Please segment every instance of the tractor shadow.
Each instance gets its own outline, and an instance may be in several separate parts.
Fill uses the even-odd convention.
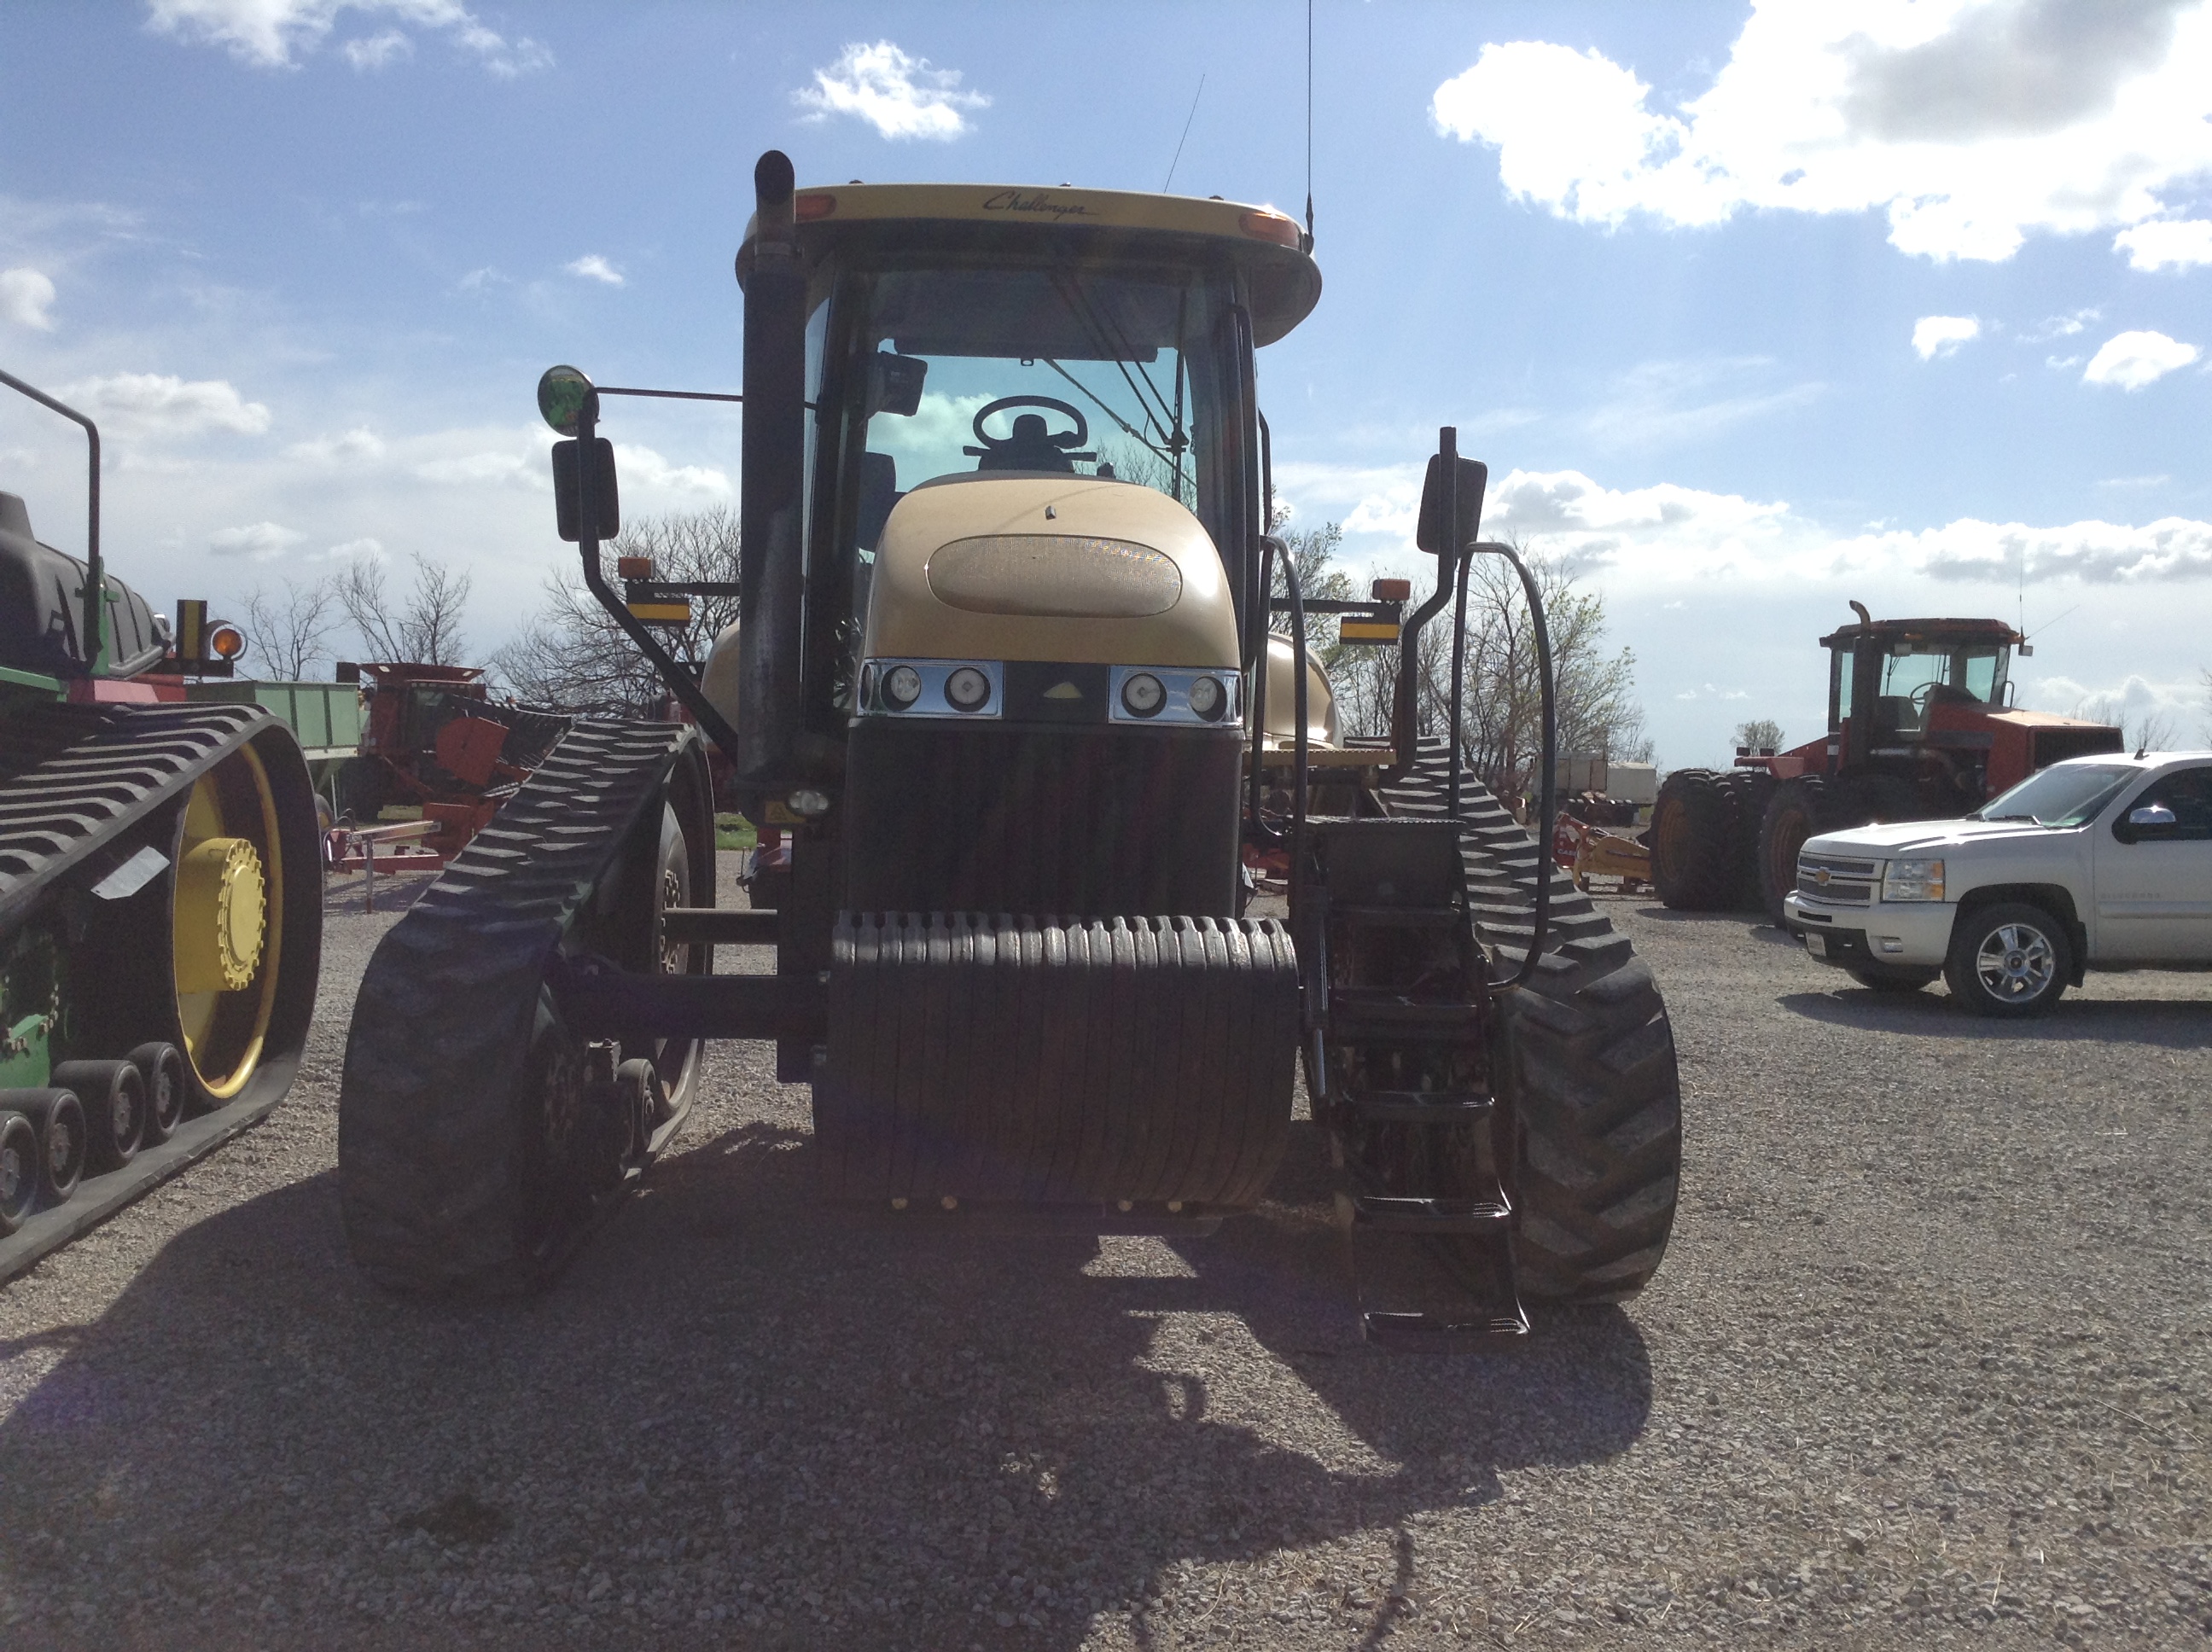
[[[95,1323],[44,1346],[40,1376],[0,1425],[0,1625],[33,1600],[100,1597],[106,1578],[133,1579],[89,1617],[40,1616],[33,1641],[114,1647],[293,1643],[310,1625],[318,1645],[516,1644],[1078,1646],[1097,1613],[1127,1613],[1140,1646],[1158,1641],[1145,1602],[1190,1588],[1182,1564],[1249,1558],[1363,1533],[1413,1566],[1412,1515],[1491,1503],[1510,1470],[1607,1461],[1637,1444],[1652,1403],[1650,1355],[1634,1321],[1616,1308],[1557,1315],[1524,1345],[1446,1358],[1384,1355],[1359,1342],[1339,1236],[1303,1201],[1273,1206],[1203,1241],[1012,1237],[918,1224],[886,1233],[818,1206],[807,1133],[755,1121],[681,1145],[551,1291],[532,1301],[466,1303],[400,1299],[368,1285],[345,1257],[332,1172],[222,1212],[173,1238]],[[340,1605],[416,1586],[430,1574],[477,1580],[386,1620]],[[1324,1183],[1317,1141],[1304,1125],[1279,1185],[1294,1202]],[[1373,1582],[1366,1634],[1388,1635],[1397,1607]],[[670,1577],[685,1579],[682,1614],[653,1615]],[[486,1603],[463,1625],[446,1621],[453,1598]],[[693,1622],[702,1599],[727,1620]]]
[[[1917,993],[1891,993],[1850,987],[1829,993],[1798,993],[1782,995],[1776,1000],[1782,1008],[1810,1020],[1854,1029],[1966,1041],[2127,1043],[2183,1050],[2212,1049],[2212,1003],[2166,999],[2115,999],[2064,997],[2045,1014],[2030,1020],[2011,1021],[1980,1017],[1963,1009],[1944,992],[1933,986]]]

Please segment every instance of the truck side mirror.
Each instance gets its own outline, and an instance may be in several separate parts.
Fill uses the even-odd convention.
[[[2177,827],[2177,817],[2170,807],[2158,801],[2131,809],[2118,835],[2123,841],[2134,842],[2146,838],[2155,840],[2172,836]]]
[[[577,543],[583,538],[582,483],[585,461],[581,440],[573,439],[555,443],[551,448],[558,535],[564,542]],[[617,480],[612,444],[608,438],[593,437],[589,452],[590,490],[593,519],[589,537],[603,542],[617,537],[620,528]]]
[[[1443,453],[1430,456],[1417,525],[1416,543],[1420,550],[1434,554],[1459,550],[1477,538],[1486,484],[1486,466],[1482,461],[1462,457],[1455,459],[1458,480],[1455,523],[1445,522],[1447,473]]]

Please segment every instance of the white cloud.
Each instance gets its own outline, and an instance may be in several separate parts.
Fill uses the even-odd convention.
[[[374,537],[362,537],[331,546],[324,555],[330,560],[359,558],[379,562],[388,560],[382,542]]]
[[[270,561],[305,539],[305,534],[266,519],[255,524],[223,529],[209,536],[209,549],[215,556],[225,557],[244,557],[256,561]]]
[[[617,287],[625,285],[625,277],[601,255],[593,253],[583,256],[563,266],[565,271],[580,278],[588,279]]]
[[[2083,382],[2101,385],[2114,385],[2130,392],[2140,390],[2169,373],[2195,362],[2202,353],[2199,348],[2154,331],[2132,331],[2116,335],[2098,349],[2083,371]]]
[[[2080,233],[2154,218],[2168,207],[2161,194],[2212,169],[2212,20],[2202,6],[2163,0],[1866,0],[1847,8],[1823,0],[1759,0],[1711,87],[1673,112],[1652,106],[1649,85],[1603,55],[1536,40],[1486,45],[1474,65],[1437,88],[1430,113],[1441,132],[1496,149],[1506,191],[1577,222],[1616,227],[1637,213],[1680,226],[1717,224],[1745,209],[1887,213],[1893,246],[1932,258],[2006,259],[2029,233]]]
[[[714,465],[675,465],[653,448],[619,443],[615,447],[618,477],[625,492],[635,497],[639,494],[684,496],[687,507],[696,507],[701,500],[729,501],[735,492],[725,471]]]
[[[1911,336],[1912,347],[1922,361],[1949,356],[1964,344],[1981,336],[1982,324],[1974,317],[1929,316],[1917,320]]]
[[[158,33],[222,46],[240,62],[264,69],[292,68],[323,47],[343,15],[350,11],[442,34],[496,76],[511,77],[550,66],[553,54],[541,43],[523,36],[511,41],[483,23],[456,0],[149,0],[148,27]],[[390,27],[343,42],[340,49],[356,70],[374,70],[412,52],[412,40],[401,29]]]
[[[2162,219],[2138,224],[2120,232],[2115,238],[2114,250],[2127,252],[2131,268],[2153,272],[2168,268],[2185,269],[2212,263],[2212,221]]]
[[[1628,370],[1614,385],[1610,399],[1583,417],[1583,428],[1590,436],[1613,446],[1654,447],[1678,442],[1709,440],[1727,429],[1751,421],[1770,419],[1817,398],[1824,390],[1818,383],[1803,383],[1770,392],[1748,386],[1774,365],[1765,357],[1648,361]]]
[[[55,299],[57,291],[51,279],[39,270],[25,266],[0,270],[0,316],[14,324],[42,331],[51,331],[53,325],[48,312]]]
[[[84,407],[104,422],[112,422],[124,434],[189,435],[215,429],[255,435],[268,430],[271,416],[266,405],[245,400],[227,380],[185,381],[173,375],[126,373],[80,382],[65,390],[64,398]]]
[[[2027,343],[2040,343],[2063,337],[2072,337],[2083,331],[2087,324],[2100,319],[2102,312],[2094,307],[2075,311],[2068,314],[2050,317],[2019,336]]]
[[[1842,578],[1986,581],[2005,586],[2065,580],[2100,586],[2141,585],[2212,579],[2212,523],[2170,516],[2140,527],[2093,519],[2051,527],[1964,519],[1922,531],[1878,527],[1843,534],[1794,511],[1789,504],[1667,483],[1615,490],[1577,471],[1514,471],[1491,482],[1482,522],[1486,537],[1508,538],[1583,576],[1601,573],[1607,588],[1676,585],[1684,580],[1784,586]],[[1370,468],[1285,465],[1276,471],[1279,486],[1305,501],[1310,519],[1342,522],[1351,555],[1384,558],[1409,550],[1423,474],[1419,465]]]
[[[412,56],[413,46],[409,37],[397,30],[387,30],[374,36],[358,38],[346,41],[342,47],[343,53],[356,70],[380,70],[395,61]]]
[[[884,138],[950,140],[972,129],[962,112],[989,106],[989,96],[959,90],[960,71],[932,70],[926,59],[913,58],[886,39],[872,44],[849,43],[832,66],[814,70],[815,86],[794,92],[794,100],[811,112],[805,118],[819,123],[834,114],[850,114],[868,123]]]
[[[368,428],[361,426],[336,437],[320,437],[290,445],[283,451],[286,459],[316,464],[374,462],[382,459],[386,450],[383,440]]]

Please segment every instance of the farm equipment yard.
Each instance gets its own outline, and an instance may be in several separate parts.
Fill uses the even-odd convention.
[[[524,1303],[445,1306],[380,1291],[346,1257],[336,1180],[337,1090],[350,1006],[369,951],[398,914],[361,914],[358,878],[332,882],[319,1011],[298,1084],[270,1120],[0,1291],[0,1633],[10,1646],[833,1645],[1031,1647],[1733,1644],[2197,1643],[2212,1628],[2212,1376],[2203,1259],[2212,1249],[2211,1020],[2199,976],[2097,975],[2043,1021],[2018,1028],[1967,1017],[1939,990],[1901,1000],[1852,987],[1749,917],[1668,914],[1648,899],[1606,901],[1675,1007],[1688,1151],[1668,1265],[1626,1306],[1539,1310],[1533,1338],[1447,1360],[1392,1356],[1361,1342],[1317,1139],[1302,1116],[1268,1203],[1206,1239],[885,1238],[816,1204],[805,1087],[777,1085],[766,1046],[719,1042],[688,1127],[561,1284]]]

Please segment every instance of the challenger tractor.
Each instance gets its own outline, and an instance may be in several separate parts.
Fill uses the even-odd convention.
[[[24,499],[0,492],[0,1279],[276,1106],[294,1080],[313,1008],[321,936],[321,877],[314,793],[297,738],[278,717],[255,704],[191,702],[185,676],[226,672],[244,641],[234,628],[206,626],[204,602],[184,603],[176,628],[103,568],[100,545],[100,441],[94,421],[10,374],[0,381],[82,427],[91,447],[87,556],[81,560],[37,539]]]
[[[915,1227],[1199,1234],[1260,1204],[1293,1135],[1297,1075],[1333,1162],[1367,1333],[1391,1345],[1453,1348],[1527,1331],[1526,1303],[1617,1300],[1651,1278],[1670,1231],[1680,1147],[1676,1060],[1661,997],[1627,942],[1549,869],[1534,841],[1460,764],[1460,710],[1416,698],[1415,648],[1432,623],[1464,634],[1468,569],[1479,555],[1485,469],[1445,434],[1430,463],[1419,539],[1437,573],[1425,602],[1380,583],[1372,602],[1306,603],[1270,523],[1273,487],[1254,355],[1302,322],[1321,295],[1310,237],[1274,210],[1218,201],[1086,190],[898,185],[796,190],[787,159],[769,153],[735,268],[744,296],[742,393],[617,387],[563,366],[542,379],[560,535],[579,546],[586,583],[688,712],[684,725],[579,720],[379,946],[356,1004],[342,1087],[339,1186],[351,1253],[375,1280],[419,1293],[501,1293],[544,1286],[684,1125],[707,1039],[772,1040],[781,1077],[811,1085],[817,1185],[829,1203]],[[621,517],[609,423],[623,397],[742,399],[740,623],[695,675],[656,631],[715,588],[662,581],[642,559],[605,566]],[[1349,636],[1399,648],[1401,686],[1389,740],[1342,739],[1327,676],[1304,650],[1308,610],[1336,613]],[[727,761],[726,795],[782,842],[749,908],[714,906],[709,744]],[[773,972],[716,973],[717,948],[772,950]],[[1287,906],[1253,894],[1257,864],[1282,868]]]
[[[1681,910],[1764,909],[1775,924],[1783,922],[1784,898],[1798,886],[1797,852],[1810,835],[1871,823],[1960,817],[2040,768],[2067,757],[2123,750],[2122,731],[2108,726],[2014,708],[2009,672],[2014,649],[2027,639],[1999,620],[1940,618],[1874,621],[1864,605],[1853,602],[1857,621],[1820,640],[1829,656],[1827,733],[1787,751],[1738,750],[1732,770],[1676,769],[1664,781],[1649,832],[1655,888],[1665,906]]]

